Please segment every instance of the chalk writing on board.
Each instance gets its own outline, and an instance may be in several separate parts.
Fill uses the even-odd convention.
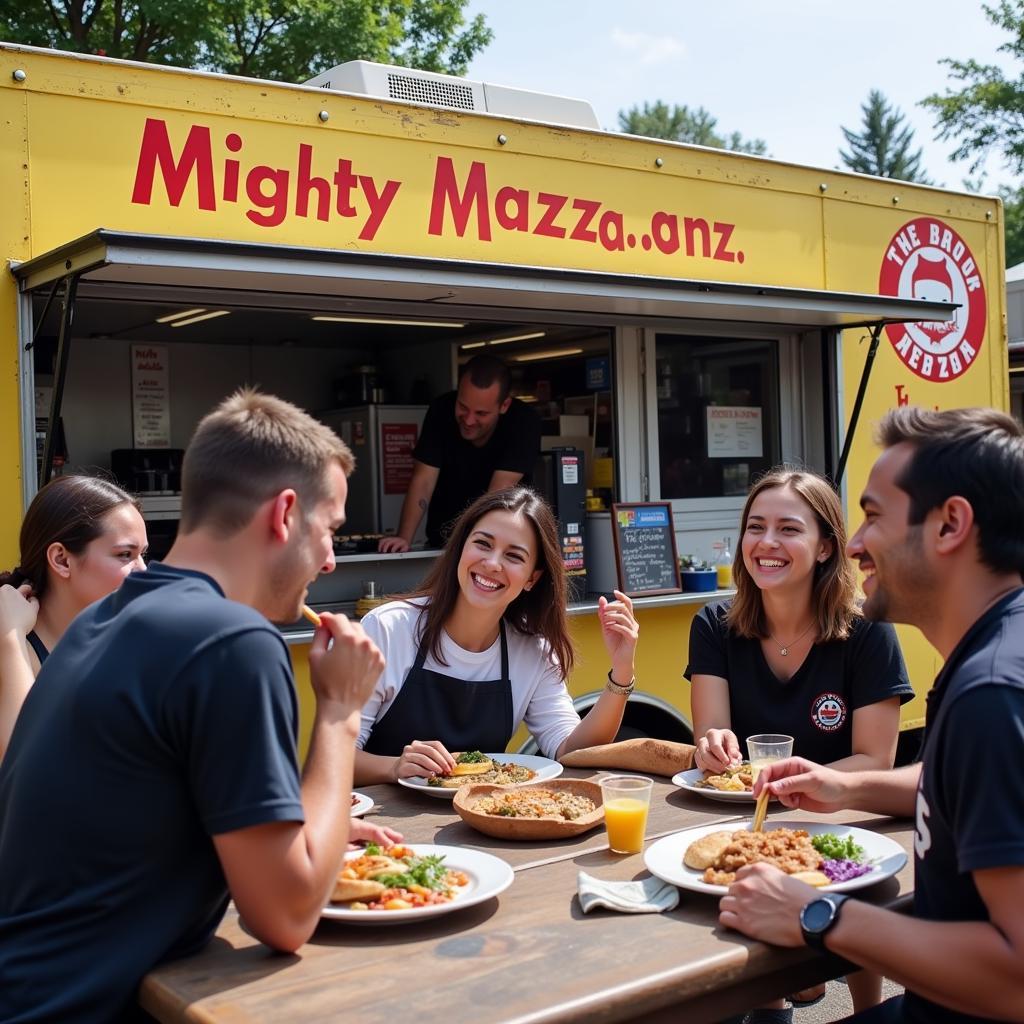
[[[620,589],[631,595],[679,592],[680,588],[671,510],[667,503],[641,503],[630,505],[614,505],[612,521]]]

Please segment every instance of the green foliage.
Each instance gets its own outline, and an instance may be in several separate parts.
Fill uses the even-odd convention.
[[[931,185],[921,170],[922,151],[912,152],[913,130],[904,123],[904,115],[896,108],[892,107],[880,91],[872,89],[861,108],[863,117],[862,130],[858,132],[845,128],[841,128],[850,151],[840,150],[840,158],[847,167],[857,172]]]
[[[1004,186],[999,189],[999,194],[1003,201],[1004,207],[1005,263],[1006,267],[1011,267],[1024,261],[1024,187],[1014,188]]]
[[[346,60],[365,59],[458,74],[464,73],[473,57],[489,43],[493,35],[480,14],[467,23],[464,10],[468,0],[62,0],[0,0],[0,36],[13,42],[256,77],[297,82]]]
[[[959,141],[952,155],[957,160],[972,159],[971,170],[977,170],[991,151],[998,151],[1016,174],[1024,173],[1024,72],[1018,71],[1014,77],[1008,77],[1000,68],[973,60],[959,61],[947,58],[940,62],[947,66],[951,78],[962,86],[958,89],[948,88],[944,95],[932,94],[921,103],[935,114],[938,139]],[[1024,0],[1002,0],[993,6],[981,4],[989,21],[1006,31],[1012,37],[997,49],[1019,63],[1024,62]]]
[[[765,155],[767,151],[766,143],[762,139],[744,140],[738,131],[725,136],[716,133],[717,119],[701,106],[692,111],[686,106],[674,105],[670,107],[660,100],[652,104],[644,103],[642,107],[635,106],[626,111],[620,111],[618,116],[620,130],[629,134],[718,148],[758,155]]]

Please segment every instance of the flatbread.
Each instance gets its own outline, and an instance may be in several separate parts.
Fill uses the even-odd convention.
[[[636,771],[670,777],[692,767],[694,745],[650,738],[638,737],[629,740],[583,748],[565,754],[559,759],[566,767],[618,769]]]
[[[493,762],[489,759],[476,762],[461,763],[457,761],[452,769],[451,776],[462,776],[482,774],[493,770]]]
[[[371,900],[380,896],[386,888],[382,883],[370,880],[345,878],[340,877],[336,879],[330,899],[331,903],[348,902],[358,900]]]
[[[832,884],[829,878],[823,871],[811,869],[792,873],[789,877],[799,880],[816,887],[820,887]]]
[[[702,871],[714,865],[723,851],[732,841],[732,831],[718,831],[701,837],[689,845],[684,854],[684,865],[690,868]]]

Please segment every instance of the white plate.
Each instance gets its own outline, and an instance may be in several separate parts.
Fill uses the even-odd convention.
[[[875,864],[875,870],[850,880],[821,887],[821,891],[842,892],[871,886],[897,873],[906,863],[907,855],[900,845],[887,836],[853,826],[815,822],[778,819],[769,821],[766,826],[766,832],[781,827],[806,830],[811,836],[829,832],[842,838],[848,835],[865,850],[864,857]],[[683,857],[690,844],[705,835],[719,831],[736,831],[750,827],[750,820],[701,826],[667,836],[651,844],[645,851],[644,864],[652,874],[681,888],[714,895],[725,895],[727,886],[707,884],[703,880],[703,872],[686,867],[683,863]]]
[[[525,785],[553,779],[562,774],[563,767],[559,762],[536,755],[488,753],[486,757],[505,763],[512,763],[529,768],[537,773],[535,777],[521,784]],[[424,776],[397,779],[400,785],[416,790],[429,796],[452,800],[458,789],[447,788],[428,785]],[[480,780],[475,776],[467,776],[467,785]]]
[[[713,800],[728,802],[753,803],[754,798],[752,793],[744,791],[725,791],[712,788],[697,787],[696,783],[702,779],[704,774],[701,769],[697,768],[678,773],[671,780],[676,786],[685,790]]]
[[[328,904],[322,911],[323,917],[360,925],[386,925],[410,922],[440,915],[478,904],[498,895],[510,886],[514,877],[511,866],[496,856],[467,848],[427,844],[402,844],[418,855],[440,855],[445,857],[445,865],[450,869],[464,872],[469,878],[469,882],[451,901],[405,910],[353,910],[341,905]],[[349,860],[362,855],[362,851],[350,851],[344,859]]]
[[[357,792],[353,792],[352,795],[355,799],[351,807],[350,816],[360,816],[364,814],[374,806],[374,802],[372,798],[364,794]]]

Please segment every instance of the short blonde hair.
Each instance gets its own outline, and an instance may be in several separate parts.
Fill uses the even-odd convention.
[[[823,539],[832,539],[833,549],[828,558],[815,565],[812,595],[812,606],[817,622],[819,640],[824,641],[847,639],[854,619],[861,615],[856,599],[856,574],[845,552],[847,538],[841,503],[830,482],[819,474],[780,465],[757,480],[748,495],[742,514],[740,528],[740,551],[752,504],[759,494],[774,488],[787,488],[803,500],[813,512]],[[739,554],[732,568],[736,594],[728,610],[727,622],[733,632],[746,638],[766,638],[769,634],[761,594]]]
[[[248,387],[233,393],[200,422],[186,452],[182,470],[181,530],[185,534],[202,526],[227,537],[248,525],[259,506],[284,489],[293,488],[306,511],[328,496],[327,469],[332,461],[338,463],[347,477],[355,470],[355,460],[350,450],[331,429],[291,403]]]

